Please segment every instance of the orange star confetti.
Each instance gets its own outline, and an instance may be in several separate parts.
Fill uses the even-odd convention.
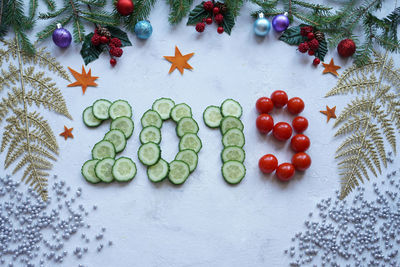
[[[328,108],[330,107],[326,106],[326,111],[319,111],[323,114],[327,116],[327,121],[328,123],[331,118],[336,119],[336,113],[335,115],[336,106],[332,107],[334,108]]]
[[[164,56],[165,59],[172,63],[170,70],[169,69],[169,74],[173,72],[176,68],[180,71],[181,75],[182,73],[183,75],[184,69],[192,69],[194,68],[187,63],[187,62],[194,54],[195,53],[185,54],[187,55],[182,55],[177,46],[175,46],[175,56]]]
[[[63,132],[59,135],[62,136],[65,138],[66,141],[68,138],[74,138],[73,134],[72,133],[73,128],[67,128],[65,125],[64,127],[64,132]]]
[[[341,68],[340,66],[334,65],[334,63],[333,58],[332,58],[329,64],[323,63],[322,63],[325,68],[323,71],[323,74],[330,73],[336,76],[338,76],[337,70]]]
[[[97,83],[94,82],[95,80],[99,78],[100,77],[91,76],[91,70],[90,68],[87,74],[83,65],[82,66],[82,72],[81,74],[74,70],[69,67],[68,68],[76,80],[76,82],[69,84],[68,87],[81,86],[82,88],[83,94],[85,94],[85,92],[88,86],[97,86]]]

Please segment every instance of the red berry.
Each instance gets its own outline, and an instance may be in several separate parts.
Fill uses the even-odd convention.
[[[95,33],[92,37],[91,39],[91,43],[95,46],[98,46],[99,45],[101,41],[100,42],[100,37],[99,35]]]
[[[310,167],[311,163],[311,159],[309,155],[303,152],[299,152],[301,153],[296,153],[292,158],[292,163],[296,169],[296,170],[303,171],[304,171]]]
[[[288,123],[284,122],[280,122],[276,124],[275,125],[273,128],[273,134],[276,139],[280,141],[285,141],[289,139],[291,137],[292,133],[292,128]]]
[[[213,2],[211,1],[206,1],[205,3],[204,1],[203,8],[207,11],[209,11],[213,10],[214,6]]]
[[[310,146],[310,142],[309,138],[305,135],[301,134],[298,134],[294,136],[293,137],[291,140],[291,148],[296,152],[302,152],[306,151],[309,147]]]
[[[298,97],[294,97],[290,99],[287,104],[287,108],[289,112],[296,115],[297,114],[298,114],[304,110],[304,103],[302,99]]]
[[[216,23],[220,25],[221,23],[222,25],[223,19],[224,19],[222,14],[219,14],[215,15],[214,19]]]
[[[316,53],[315,52],[314,50],[308,50],[308,55],[312,56]]]
[[[105,36],[101,36],[100,38],[100,42],[103,44],[105,44],[109,42],[109,38]]]
[[[117,63],[116,59],[112,58],[111,57],[110,62],[111,66],[114,67]]]
[[[307,33],[309,33],[313,31],[313,27],[311,26],[303,26],[305,27],[301,27],[301,29],[300,34],[305,37],[309,34]]]
[[[214,7],[213,10],[213,14],[215,15],[219,13],[220,11],[221,10],[217,7]]]
[[[195,28],[197,32],[203,32],[205,28],[205,24],[201,22],[197,23]]]
[[[300,44],[299,43],[298,50],[302,53],[306,53],[309,49],[309,45],[305,42]]]
[[[212,18],[208,17],[206,20],[207,25],[208,24],[212,24]]]
[[[312,40],[307,42],[307,43],[309,47],[309,49],[316,51],[318,49],[319,45],[319,43],[317,39],[312,39]]]
[[[266,134],[270,132],[274,127],[274,121],[272,117],[270,115],[266,114],[261,114],[257,117],[256,122],[256,126],[259,131],[260,132]]]
[[[276,90],[278,91],[274,91],[271,95],[271,97],[270,97],[275,107],[280,108],[281,108],[286,105],[288,101],[288,97],[286,93],[287,92],[285,92],[281,90]]]
[[[315,38],[314,36],[314,33],[313,32],[309,32],[307,35],[307,37],[310,41],[311,40]]]
[[[268,112],[272,111],[274,105],[271,99],[267,97],[262,97],[258,99],[256,103],[256,108],[259,113],[270,113]]]
[[[109,52],[111,56],[120,57],[122,56],[123,52],[123,50],[121,48],[117,47],[112,47]]]
[[[295,172],[295,168],[292,164],[288,163],[283,163],[279,165],[276,171],[276,175],[279,180],[285,182],[291,179],[293,176]]]
[[[203,17],[202,22],[206,22],[206,18],[204,18]]]
[[[316,66],[319,64],[320,64],[320,59],[319,58],[315,58],[313,61],[313,65]]]
[[[276,169],[278,165],[278,161],[274,155],[270,154],[267,154],[260,158],[258,165],[259,165],[259,168],[263,173],[268,174],[272,173]]]
[[[308,121],[305,117],[299,116],[295,118],[294,118],[292,122],[292,125],[293,127],[296,132],[301,133],[305,131],[308,127]]]
[[[110,42],[110,46],[121,47],[122,45],[121,40],[118,38],[112,38]]]
[[[217,30],[218,33],[221,34],[224,32],[224,28],[222,27],[218,27]]]

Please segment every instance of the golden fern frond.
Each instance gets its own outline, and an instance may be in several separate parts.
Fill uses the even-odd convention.
[[[7,71],[3,69],[1,70],[0,83],[0,92],[6,87],[10,87],[11,85],[15,85],[15,84],[17,81],[18,74],[18,70],[14,65],[10,63]]]
[[[360,98],[362,99],[355,98],[357,99],[351,101],[351,102],[341,113],[337,118],[334,124],[334,128],[335,127],[345,120],[360,113],[364,113],[370,110],[375,103],[374,99],[373,99],[369,96],[365,97]]]

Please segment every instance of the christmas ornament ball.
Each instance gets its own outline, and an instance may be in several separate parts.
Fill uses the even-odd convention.
[[[131,14],[133,14],[132,13],[134,9],[134,4],[132,0],[118,0],[116,3],[116,7],[119,14],[123,16],[127,16]]]
[[[285,31],[288,27],[290,23],[289,19],[286,14],[281,14],[274,16],[273,20],[272,21],[272,26],[276,32],[281,32]]]
[[[68,30],[64,29],[60,23],[58,23],[57,26],[52,35],[53,42],[59,47],[62,48],[67,48],[71,43],[72,38],[71,34]]]
[[[137,22],[134,28],[134,31],[138,38],[143,40],[147,39],[151,36],[152,32],[153,31],[152,26],[149,21],[145,20],[143,20],[138,22]]]
[[[349,39],[344,39],[338,44],[337,49],[338,52],[340,56],[344,57],[348,57],[352,56],[355,52],[356,50],[356,46],[353,40]]]
[[[271,23],[265,18],[263,13],[260,13],[259,16],[253,25],[254,32],[257,36],[261,36],[262,37],[267,35],[270,30],[271,26]]]

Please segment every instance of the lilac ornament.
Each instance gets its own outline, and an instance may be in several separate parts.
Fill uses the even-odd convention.
[[[53,42],[59,47],[62,48],[67,48],[71,43],[72,38],[71,34],[68,30],[64,29],[60,23],[58,23],[57,26],[52,35]]]
[[[276,32],[280,32],[285,31],[288,27],[290,22],[288,16],[287,18],[287,13],[283,14],[280,14],[275,16],[272,21],[272,25],[274,29]]]

